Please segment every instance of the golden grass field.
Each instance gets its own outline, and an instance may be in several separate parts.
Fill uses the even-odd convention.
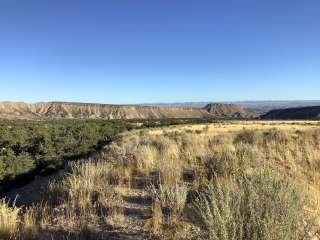
[[[320,121],[222,121],[214,124],[182,125],[163,128],[136,130],[122,134],[110,145],[94,158],[82,160],[70,166],[63,180],[52,181],[47,188],[43,190],[43,201],[24,208],[10,207],[3,199],[0,203],[0,236],[6,239],[223,239],[319,239],[320,181]]]
[[[154,134],[162,134],[164,131],[169,132],[180,131],[178,132],[185,131],[191,131],[202,130],[209,126],[209,129],[205,133],[212,135],[213,134],[217,135],[225,133],[230,133],[238,131],[245,129],[252,130],[267,130],[275,128],[281,130],[290,131],[303,130],[316,129],[320,127],[320,121],[306,121],[302,120],[290,121],[263,121],[265,120],[254,121],[221,121],[220,123],[206,124],[192,124],[173,126],[168,127],[149,130],[149,133]]]

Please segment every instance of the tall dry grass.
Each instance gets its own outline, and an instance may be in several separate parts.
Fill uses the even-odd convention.
[[[139,136],[139,140],[136,143],[136,149],[143,149],[143,151],[134,151],[135,147],[131,148],[134,161],[145,163],[136,166],[141,172],[158,171],[162,174],[162,184],[170,186],[178,182],[183,182],[182,176],[185,171],[192,170],[195,180],[189,188],[195,188],[200,187],[208,183],[210,179],[217,178],[223,178],[227,180],[239,174],[251,174],[262,169],[275,171],[292,180],[300,191],[308,196],[308,203],[306,202],[303,209],[313,212],[320,208],[319,201],[320,180],[319,169],[320,134],[319,130],[314,130],[290,132],[276,129],[272,129],[265,131],[254,131],[244,130],[237,133],[227,134],[223,136],[200,135],[192,132],[173,132],[160,136],[144,134]],[[278,204],[279,199],[271,204]],[[288,217],[292,220],[294,216]],[[258,200],[251,199],[253,202]]]
[[[170,225],[177,223],[180,219],[183,211],[185,207],[187,198],[188,190],[187,186],[184,184],[180,184],[176,183],[170,186],[160,184],[159,187],[152,187],[151,192],[156,203],[157,201],[160,205],[162,214],[165,218],[163,222]]]
[[[114,205],[121,200],[115,191],[111,187],[109,183],[109,177],[112,167],[109,162],[98,160],[99,161],[93,160],[75,164],[71,166],[71,173],[67,175],[62,182],[54,182],[49,185],[47,193],[48,195],[48,201],[53,205],[57,205],[58,207],[52,210],[57,211],[56,217],[50,221],[51,222],[62,227],[67,232],[82,232],[99,231],[99,222],[107,220],[112,215]]]
[[[104,239],[101,223],[108,223],[112,222],[114,217],[119,218],[122,213],[116,206],[122,201],[117,194],[112,188],[109,183],[109,174],[112,168],[109,162],[101,160],[89,160],[70,165],[70,172],[60,181],[54,181],[50,183],[44,193],[44,202],[30,206],[22,210],[14,206],[10,207],[3,199],[0,203],[0,239],[60,239],[64,238],[69,239]]]
[[[4,199],[0,200],[0,238],[7,239],[14,239],[18,234],[18,229],[20,221],[19,216],[20,208],[16,207],[14,202],[11,207],[6,200],[7,199]]]

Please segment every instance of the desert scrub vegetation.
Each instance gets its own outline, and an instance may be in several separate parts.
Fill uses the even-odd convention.
[[[303,215],[303,201],[298,190],[295,187],[287,178],[280,177],[276,174],[272,174],[265,172],[249,175],[241,175],[234,178],[232,184],[221,183],[219,179],[215,179],[199,192],[197,197],[193,204],[195,212],[198,216],[200,220],[199,222],[207,232],[207,238],[215,240],[266,239],[264,240],[279,239],[299,239],[299,227],[302,223]]]
[[[54,181],[50,183],[44,193],[43,202],[27,207],[18,208],[10,205],[3,200],[1,203],[0,228],[0,239],[107,239],[102,228],[113,222],[122,220],[122,209],[118,208],[122,200],[119,195],[109,184],[109,180],[108,175],[113,167],[106,161],[92,159],[84,162],[72,163],[70,167],[69,172],[61,181]]]
[[[237,134],[234,141],[237,143],[238,142],[240,142],[253,145],[254,144],[256,144],[259,139],[259,132],[253,130],[249,130],[245,129],[244,130]]]
[[[164,236],[169,239],[174,238],[178,239],[181,238],[185,238],[187,228],[183,221],[183,213],[185,209],[187,201],[187,197],[189,189],[186,184],[182,183],[176,183],[172,185],[164,185],[160,184],[157,186],[151,186],[149,190],[153,199],[153,203],[152,208],[153,213],[152,217],[145,222],[144,228],[154,233]]]
[[[84,156],[109,141],[118,134],[127,130],[166,126],[190,123],[202,123],[214,121],[209,119],[173,119],[151,120],[129,120],[125,121],[119,120],[78,120],[74,119],[66,120],[43,120],[39,121],[23,120],[0,120],[0,187],[11,187],[13,182],[25,182],[26,178],[31,178],[36,174],[49,174],[54,171],[68,160],[76,159]]]
[[[294,194],[301,192],[301,199],[311,189],[315,190],[311,201],[305,202],[299,208],[302,213],[307,205],[315,211],[319,208],[318,201],[319,192],[314,189],[318,189],[319,174],[316,170],[319,162],[319,138],[320,134],[319,130],[288,132],[274,128],[266,131],[259,131],[245,130],[220,136],[211,135],[206,133],[201,135],[189,131],[181,132],[166,132],[162,135],[150,135],[146,132],[138,137],[133,135],[128,136],[126,144],[121,143],[121,148],[130,158],[131,165],[125,165],[124,167],[134,168],[136,172],[140,172],[154,184],[150,179],[150,175],[156,173],[158,180],[152,195],[155,203],[154,212],[159,226],[155,228],[157,232],[167,229],[169,224],[176,225],[167,220],[163,203],[166,198],[164,192],[176,191],[174,186],[186,184],[188,193],[194,190],[203,188],[214,179],[218,179],[226,185],[235,182],[244,190],[248,190],[247,195],[241,192],[243,199],[248,195],[252,201],[243,201],[256,207],[251,214],[262,214],[257,207],[261,204],[265,204],[265,213],[271,215],[266,221],[278,221],[279,226],[289,226],[287,220],[299,221],[303,218],[295,216],[295,212],[290,210],[299,204],[299,197],[294,198]],[[289,204],[290,209],[286,212],[279,212],[287,215],[288,219],[278,219],[279,215],[275,215],[279,209],[271,209],[272,205],[280,204]],[[270,233],[270,239],[277,239],[278,235],[272,232],[276,228],[271,228],[263,233],[258,229],[251,237],[259,232],[257,239],[265,237]],[[268,174],[254,175],[253,173],[260,170],[272,171],[282,175],[283,179],[279,180],[279,175],[272,176]],[[188,222],[182,212],[179,218],[179,222]],[[295,183],[296,190],[289,191]],[[277,234],[284,234],[287,230],[283,230]],[[273,196],[268,199],[263,197],[267,195]],[[299,239],[291,236],[286,239]],[[234,195],[236,191],[228,189]],[[245,210],[247,206],[243,205],[241,209]],[[242,183],[237,177],[241,175]],[[262,199],[270,201],[264,203]],[[264,222],[265,226],[271,222]]]
[[[209,153],[205,156],[204,163],[207,174],[208,179],[211,179],[216,176],[229,176],[238,173],[247,169],[256,161],[258,161],[260,156],[257,147],[246,144],[236,144],[238,145],[228,147],[227,145],[223,148],[218,148]]]
[[[114,237],[110,231],[135,233],[135,238],[139,239],[264,239],[268,240],[283,239],[315,239],[318,229],[319,219],[316,214],[320,207],[320,174],[319,170],[320,152],[320,129],[287,131],[277,129],[275,124],[274,129],[262,130],[252,130],[248,129],[217,135],[210,130],[202,130],[201,135],[193,131],[168,131],[158,134],[151,134],[148,130],[128,132],[116,138],[110,145],[106,146],[101,154],[93,158],[70,164],[63,179],[51,182],[44,192],[43,202],[19,209],[15,219],[13,215],[9,218],[18,224],[10,231],[6,230],[13,238],[29,239],[106,239]],[[2,204],[6,210],[15,209],[7,204]]]
[[[153,198],[155,202],[160,204],[162,215],[165,217],[161,220],[165,223],[163,224],[172,225],[179,222],[186,203],[188,190],[187,186],[184,184],[180,184],[176,183],[170,186],[160,184],[158,187],[152,186],[151,191]]]

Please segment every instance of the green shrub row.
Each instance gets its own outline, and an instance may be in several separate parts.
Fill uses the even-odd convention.
[[[41,173],[49,169],[53,169],[62,164],[68,160],[82,156],[86,154],[103,143],[108,141],[114,136],[120,132],[131,129],[133,125],[127,122],[121,121],[80,120],[31,121],[18,121],[0,120],[0,185],[11,182],[20,176],[23,176],[35,172]]]

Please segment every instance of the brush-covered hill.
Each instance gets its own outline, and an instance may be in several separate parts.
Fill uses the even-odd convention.
[[[228,104],[214,103],[210,103],[212,104],[208,104],[202,109],[204,109],[208,112],[216,117],[221,118],[246,118],[251,117],[252,114],[238,105],[234,104]]]
[[[313,106],[311,107],[289,108],[283,109],[272,110],[265,114],[260,117],[263,119],[320,119],[320,106]]]

